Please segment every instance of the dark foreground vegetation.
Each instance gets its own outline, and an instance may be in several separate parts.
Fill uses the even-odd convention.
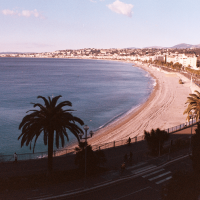
[[[83,173],[86,172],[86,174],[92,174],[97,172],[100,167],[101,166],[105,164],[107,160],[106,159],[104,152],[101,150],[94,151],[92,150],[92,146],[87,144],[87,142],[80,142],[78,147],[75,148],[76,152],[75,160],[75,164],[78,165],[79,171]],[[85,154],[86,156],[86,163],[85,160]],[[86,170],[85,168],[86,165]]]
[[[159,129],[154,130],[153,128],[151,131],[151,132],[144,131],[145,139],[147,142],[147,143],[152,155],[159,155],[160,157],[162,150],[163,152],[163,148],[164,142],[168,140],[170,136],[166,131],[163,131],[158,128]]]

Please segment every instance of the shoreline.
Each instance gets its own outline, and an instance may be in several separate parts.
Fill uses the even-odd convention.
[[[135,108],[130,109],[121,116],[110,123],[109,123],[101,128],[97,129],[94,133],[93,137],[88,139],[88,144],[93,145],[107,143],[115,140],[112,138],[113,134],[111,137],[111,139],[106,137],[106,139],[102,141],[102,139],[105,135],[109,135],[110,132],[119,131],[120,127],[129,122],[130,122],[130,120],[134,118],[146,107],[147,107],[150,102],[155,98],[157,90],[159,89],[159,83],[156,77],[151,71],[144,69],[142,65],[138,65],[137,63],[130,61],[110,60],[104,60],[107,61],[111,61],[127,63],[132,64],[132,67],[136,67],[142,69],[147,72],[148,72],[151,77],[155,80],[156,84],[153,88],[152,91],[148,97],[139,105]],[[63,148],[65,149],[73,149],[78,145],[74,143],[65,147]],[[119,136],[117,140],[121,140],[127,138],[127,140],[129,136],[122,136],[124,137]],[[137,136],[142,136],[138,134],[137,134]]]
[[[101,129],[106,129],[111,127],[112,126],[116,126],[111,128],[116,129],[118,129],[122,124],[127,123],[130,119],[131,118],[132,118],[138,115],[154,98],[156,94],[156,92],[159,88],[159,84],[156,78],[152,73],[148,72],[152,78],[153,77],[156,81],[156,87],[155,85],[152,91],[145,101],[141,104],[136,107],[135,109],[127,111],[127,112],[118,119],[117,119],[111,123],[104,127],[99,130],[97,130],[95,134],[100,134],[98,133],[99,131],[100,133]],[[134,67],[139,67],[135,65],[134,65]],[[118,123],[117,125],[115,124]],[[140,66],[139,68],[141,68]],[[118,122],[119,120],[119,124]]]
[[[105,133],[103,134],[109,135],[109,132],[117,131],[121,126],[127,123],[132,119],[138,115],[144,108],[148,106],[149,103],[153,100],[156,95],[156,93],[159,88],[159,84],[156,77],[154,76],[152,72],[145,70],[142,66],[138,66],[136,63],[128,61],[124,63],[132,63],[133,65],[133,67],[137,67],[142,69],[149,73],[152,78],[156,81],[156,84],[153,89],[151,93],[145,101],[140,105],[134,109],[127,111],[124,115],[126,116],[121,116],[120,118],[116,120],[104,127],[96,131],[93,138],[90,138],[88,141],[89,144],[94,145],[96,144],[96,139],[97,141],[101,140],[103,132]],[[124,140],[124,136],[123,138],[120,138],[120,140]],[[127,138],[125,135],[125,138],[129,139],[128,138],[128,135]],[[138,136],[140,135],[136,135],[134,136]],[[114,59],[113,61],[115,61]],[[112,141],[114,141],[113,139]],[[111,142],[110,140],[109,142]],[[101,141],[100,143],[102,143]],[[129,114],[126,114],[127,113]]]
[[[187,78],[180,74],[176,72],[168,72],[160,70],[157,68],[149,67],[144,64],[140,64],[129,61],[128,63],[132,63],[135,65],[132,67],[138,67],[148,72],[156,81],[156,85],[146,101],[136,108],[131,111],[127,112],[131,112],[119,119],[95,132],[94,136],[88,140],[88,144],[95,145],[125,139],[129,137],[141,136],[144,134],[144,130],[148,131],[159,128],[163,130],[186,122],[186,115],[183,115],[183,111],[186,109],[185,104],[189,95],[193,90],[198,88],[194,83],[192,85]],[[179,84],[178,82],[180,78],[184,81],[184,84]]]
[[[111,61],[127,63],[134,65],[133,67],[137,67],[142,69],[149,73],[152,78],[157,82],[153,89],[150,95],[139,105],[135,109],[133,108],[125,113],[121,116],[112,122],[96,131],[93,138],[88,139],[88,143],[92,145],[107,143],[120,140],[131,138],[138,136],[142,136],[144,134],[144,130],[149,131],[153,128],[154,129],[159,128],[163,130],[186,122],[186,115],[183,116],[183,111],[186,109],[185,104],[190,93],[196,89],[200,90],[199,87],[192,83],[187,78],[180,74],[176,72],[169,72],[163,71],[158,68],[154,67],[150,67],[145,64],[140,63],[136,63],[132,61],[119,60],[115,60],[105,59],[105,61]],[[63,148],[65,149],[72,148],[78,145],[76,144],[72,144]],[[183,80],[184,84],[179,84],[180,77]],[[101,60],[99,59],[91,59],[94,60]]]
[[[112,120],[112,119],[104,125],[103,125],[99,128],[95,130],[94,131],[94,132],[98,132],[100,130],[109,126],[112,126],[113,122],[115,124],[116,122],[124,120],[130,115],[134,114],[135,116],[140,110],[141,112],[141,109],[144,105],[145,104],[151,101],[152,98],[153,100],[153,95],[156,95],[154,94],[159,87],[156,77],[150,72],[145,70],[146,71],[155,82],[151,85],[153,85],[151,92],[147,98],[146,98],[139,104],[133,107],[126,111],[121,115],[115,117],[113,117],[117,119]],[[132,67],[136,67],[144,70],[142,67],[138,67],[135,63],[132,63],[133,64]],[[129,63],[131,62],[123,62],[125,63]]]

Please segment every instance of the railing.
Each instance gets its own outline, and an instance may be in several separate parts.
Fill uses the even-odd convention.
[[[128,143],[129,138],[128,138],[126,139],[125,139],[117,141],[95,145],[91,145],[93,150],[95,151],[98,150],[106,149],[110,148],[124,145]],[[35,153],[29,153],[21,154],[17,154],[17,159],[19,160],[23,160],[40,159],[45,158],[48,156],[48,152],[37,152]],[[53,156],[60,156],[68,154],[73,154],[75,153],[75,149],[74,148],[70,149],[66,149],[65,148],[58,150],[54,151]],[[5,162],[14,161],[14,156],[12,155],[0,155],[0,162]],[[144,135],[142,136],[138,136],[131,138],[130,139],[130,143],[138,142],[139,141],[144,140]]]
[[[199,123],[199,120],[193,119],[192,119],[189,121],[184,123],[177,126],[172,127],[164,130],[169,133],[173,133],[180,130],[184,129],[189,126],[196,124],[198,121]]]
[[[122,140],[116,141],[114,141],[107,143],[95,145],[92,145],[92,149],[95,151],[98,150],[102,149],[101,150],[115,147],[124,145],[129,143],[129,138],[127,138]],[[130,138],[130,143],[133,143],[144,140],[144,135],[140,136],[138,136]]]
[[[21,154],[17,154],[17,159],[20,160],[27,160],[36,159],[43,158],[47,157],[48,153],[46,152],[39,152],[35,153],[29,153]],[[0,155],[0,162],[5,162],[14,161],[14,155]]]
[[[139,162],[148,162],[152,164],[160,165],[172,159],[181,155],[187,155],[189,154],[187,153],[191,153],[191,136],[190,134],[186,134],[184,135],[175,135],[178,137],[171,137],[164,145],[160,157],[159,155],[155,156],[156,155],[152,156],[149,150],[147,145],[142,148],[143,149],[135,148],[134,147],[134,151],[132,153],[132,162],[130,163],[130,160],[126,161],[129,163],[127,164],[135,164]],[[116,157],[112,158],[109,158],[109,160],[115,159]],[[122,157],[122,155],[118,155],[121,157]],[[112,166],[115,167],[115,165]],[[180,153],[181,150],[181,154]]]
[[[91,145],[93,150],[95,151],[97,150],[101,150],[116,147],[124,145],[129,143],[134,143],[145,140],[144,139],[144,135],[140,136],[138,136],[130,138],[131,139],[127,138],[122,140],[109,142],[110,143],[106,143],[95,145]],[[38,152],[36,153],[32,153],[20,154],[16,155],[18,156],[18,160],[25,160],[38,159],[47,158],[48,154],[48,152]],[[169,133],[173,133],[177,131],[179,131],[186,128],[187,127],[196,124],[196,119],[193,119],[188,122],[181,124],[177,126],[166,129],[164,130],[167,131]],[[75,148],[67,149],[64,148],[59,150],[54,151],[53,156],[60,156],[68,154],[74,154],[75,152]],[[12,155],[0,155],[0,162],[5,162],[14,161],[14,156]]]

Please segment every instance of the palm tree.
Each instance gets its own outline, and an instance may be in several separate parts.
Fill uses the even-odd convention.
[[[190,117],[191,113],[192,115],[192,112],[195,117],[197,121],[198,120],[200,116],[200,93],[196,90],[195,89],[196,94],[190,94],[189,93],[190,97],[187,97],[187,100],[186,105],[188,102],[188,106],[187,108],[184,112],[183,114],[188,114],[187,118],[189,121]]]
[[[64,110],[63,107],[66,106],[72,106],[72,103],[69,101],[64,101],[58,104],[57,102],[61,95],[52,98],[48,97],[48,101],[44,96],[40,96],[36,97],[43,99],[45,105],[38,103],[32,103],[34,108],[39,106],[39,110],[31,110],[27,111],[27,113],[31,111],[32,113],[26,115],[22,120],[19,126],[19,129],[22,129],[22,132],[18,138],[18,141],[21,137],[21,148],[25,143],[27,147],[29,144],[31,150],[31,144],[34,139],[33,153],[38,138],[42,132],[44,133],[43,138],[45,145],[48,145],[48,172],[52,172],[53,150],[54,138],[56,143],[56,147],[59,148],[59,139],[63,148],[65,144],[64,135],[67,139],[69,141],[68,135],[66,129],[73,133],[79,142],[79,133],[84,131],[76,124],[77,121],[80,125],[84,125],[84,122],[79,118],[72,115],[72,109],[68,109]],[[55,132],[55,137],[54,135]]]
[[[145,139],[147,142],[147,144],[153,155],[157,155],[157,153],[160,157],[160,152],[161,154],[163,148],[164,142],[168,140],[170,135],[166,131],[162,130],[161,131],[158,127],[156,130],[152,129],[151,132],[144,131]]]

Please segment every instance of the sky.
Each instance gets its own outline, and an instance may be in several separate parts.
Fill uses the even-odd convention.
[[[170,47],[182,43],[192,44],[195,45],[200,44],[200,15],[199,11],[200,5],[200,0],[0,0],[0,52],[50,52],[58,50],[71,49],[94,48],[127,48],[131,47],[142,48],[152,46]]]

